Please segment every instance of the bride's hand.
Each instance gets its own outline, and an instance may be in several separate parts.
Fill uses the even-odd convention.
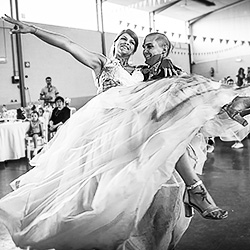
[[[10,23],[14,25],[14,28],[10,31],[14,34],[21,33],[25,34],[26,33],[34,33],[36,32],[36,28],[33,26],[17,20],[10,17],[5,14],[6,15],[2,17],[3,20]]]

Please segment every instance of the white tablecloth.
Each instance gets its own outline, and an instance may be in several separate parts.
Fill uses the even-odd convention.
[[[0,123],[0,162],[3,161],[22,158],[23,157],[25,157],[25,134],[28,129],[29,125],[29,122],[6,122],[4,123]]]

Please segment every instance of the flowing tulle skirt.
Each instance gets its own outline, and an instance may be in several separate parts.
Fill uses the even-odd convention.
[[[20,185],[17,189],[0,200],[0,218],[8,229],[15,243],[20,247],[31,246],[37,249],[120,249],[159,249],[163,246],[174,246],[188,226],[190,220],[185,218],[182,201],[184,183],[174,169],[176,163],[195,137],[201,130],[209,136],[222,133],[226,135],[228,130],[235,134],[244,127],[230,120],[226,113],[220,113],[221,107],[232,100],[239,93],[235,90],[221,86],[200,76],[185,76],[139,84],[135,87],[116,87],[97,96],[73,115],[48,144],[31,162],[34,168],[12,183]]]

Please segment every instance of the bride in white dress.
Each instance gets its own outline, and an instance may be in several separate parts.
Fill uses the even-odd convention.
[[[20,187],[0,200],[0,219],[7,227],[16,245],[22,247],[31,246],[37,249],[120,249],[159,249],[163,246],[174,247],[188,226],[190,219],[185,217],[182,199],[185,184],[175,170],[175,165],[199,130],[212,136],[226,134],[230,123],[234,123],[234,131],[241,130],[241,125],[229,119],[225,112],[221,112],[221,107],[231,102],[239,93],[232,89],[221,87],[200,76],[184,76],[147,82],[138,82],[138,73],[135,67],[128,65],[126,60],[110,59],[82,48],[65,37],[13,19],[5,16],[4,20],[16,25],[14,32],[31,33],[48,43],[63,49],[73,55],[77,60],[94,70],[97,77],[97,86],[100,93],[72,116],[43,150],[31,162],[35,167],[18,179]],[[134,53],[139,43],[128,30],[118,37],[116,47],[125,54]],[[161,237],[160,241],[153,240],[153,225],[158,217],[157,231]],[[225,216],[224,211],[216,207],[215,216]],[[151,239],[144,245],[145,235]],[[230,120],[220,125],[221,119]],[[246,88],[243,93],[250,91]]]

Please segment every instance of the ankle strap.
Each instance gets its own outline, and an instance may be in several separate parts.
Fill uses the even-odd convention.
[[[186,187],[188,189],[186,190],[191,190],[195,188],[203,183],[202,180],[200,180],[191,185]]]

